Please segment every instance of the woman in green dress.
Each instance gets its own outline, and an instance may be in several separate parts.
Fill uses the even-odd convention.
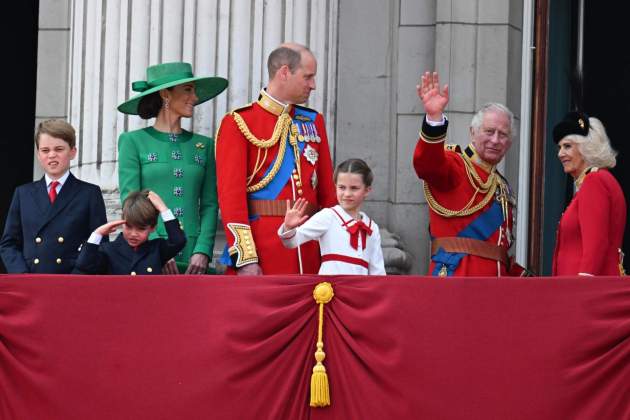
[[[213,138],[182,130],[180,119],[192,117],[194,106],[209,100],[221,93],[228,86],[228,80],[218,77],[194,77],[190,63],[174,62],[147,67],[147,81],[133,82],[132,89],[140,93],[119,106],[118,110],[124,114],[138,115],[144,119],[156,118],[154,125],[138,130],[122,133],[118,142],[118,160],[119,186],[122,202],[131,191],[150,189],[159,194],[178,219],[187,237],[186,247],[175,259],[168,262],[163,269],[164,274],[202,274],[207,272],[209,263],[212,257],[218,212]],[[152,237],[167,237],[161,219]]]

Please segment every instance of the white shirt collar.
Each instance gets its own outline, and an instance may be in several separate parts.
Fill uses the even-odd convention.
[[[61,177],[56,180],[59,182],[60,186],[63,186],[69,176],[70,172],[68,169]],[[50,185],[53,181],[54,180],[47,175],[49,174],[45,174],[46,186],[49,187],[50,187]]]

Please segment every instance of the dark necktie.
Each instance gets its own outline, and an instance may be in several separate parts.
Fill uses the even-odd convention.
[[[52,205],[55,201],[57,197],[57,192],[56,188],[60,183],[57,181],[52,181],[50,185],[50,189],[48,194],[51,203]]]

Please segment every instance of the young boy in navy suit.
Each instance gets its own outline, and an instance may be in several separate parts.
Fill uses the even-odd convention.
[[[40,180],[20,186],[15,190],[6,221],[4,232],[0,241],[0,254],[8,273],[49,273],[58,274],[71,273],[74,267],[80,244],[86,240],[94,229],[106,222],[105,204],[99,187],[75,178],[69,170],[71,161],[77,154],[75,131],[71,125],[62,120],[48,120],[40,123],[36,133],[37,158],[46,175]]]
[[[114,221],[107,223],[95,230],[81,250],[76,267],[79,272],[89,274],[103,274],[144,275],[161,274],[163,265],[184,248],[186,243],[186,237],[173,213],[166,206],[162,199],[155,192],[144,190],[130,193],[124,201],[122,213],[123,220]],[[159,238],[147,240],[150,234],[156,229],[158,213],[162,218],[168,235],[167,239]],[[112,242],[101,244],[101,238],[106,237],[122,225],[122,233]]]

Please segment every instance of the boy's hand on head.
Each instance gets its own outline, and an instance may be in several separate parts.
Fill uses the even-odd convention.
[[[94,231],[102,236],[107,236],[117,230],[119,226],[125,224],[125,220],[118,220],[116,221],[112,221],[105,224],[99,227]]]
[[[284,225],[286,230],[290,230],[300,225],[306,221],[309,216],[305,214],[308,203],[306,199],[302,198],[298,198],[294,204],[292,208],[290,204],[290,200],[286,200],[287,206],[287,210],[285,216]]]
[[[167,210],[168,209],[164,202],[158,194],[150,190],[147,197],[158,211],[158,212],[162,213],[162,212]]]

